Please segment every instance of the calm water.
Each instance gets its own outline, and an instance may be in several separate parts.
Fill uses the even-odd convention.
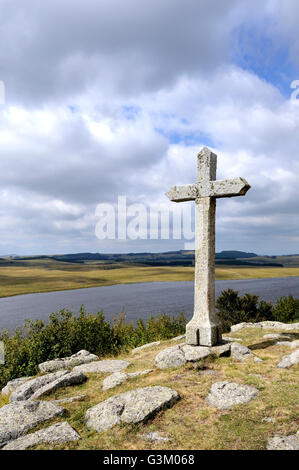
[[[18,326],[22,326],[26,318],[47,320],[50,313],[63,308],[69,308],[76,312],[83,303],[89,312],[94,313],[102,309],[107,320],[111,320],[115,314],[119,314],[124,306],[127,320],[134,321],[139,317],[145,319],[151,314],[156,315],[160,313],[177,314],[184,310],[188,318],[192,317],[193,307],[193,282],[156,282],[154,283],[145,283],[108,286],[46,293],[31,294],[8,297],[0,299],[0,328],[7,328],[12,329]],[[299,298],[299,277],[259,279],[226,281],[216,281],[216,298],[222,290],[230,288],[238,290],[240,294],[248,293],[255,294],[268,301],[274,301],[282,295],[292,295]]]

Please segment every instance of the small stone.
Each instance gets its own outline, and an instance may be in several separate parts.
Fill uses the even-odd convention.
[[[262,422],[273,423],[277,422],[276,421],[276,419],[272,417],[266,417],[262,419]]]
[[[115,425],[121,423],[137,423],[144,422],[153,416],[159,411],[166,406],[171,407],[179,398],[179,394],[175,391],[167,387],[155,386],[137,389],[117,395],[87,410],[85,417],[87,427],[95,430],[100,433],[111,428]]]
[[[207,400],[210,405],[219,409],[227,409],[235,405],[247,403],[248,402],[257,396],[258,392],[256,388],[246,385],[242,385],[235,383],[226,381],[222,382],[217,382],[212,385],[209,395],[207,396]]]
[[[132,350],[132,354],[136,354],[135,353],[145,349],[159,345],[160,345],[161,342],[159,341],[155,341],[157,342],[148,343],[139,347],[135,348]]]
[[[242,362],[248,358],[252,357],[254,356],[251,350],[247,347],[238,343],[231,343],[231,354],[233,358],[238,360]]]
[[[24,450],[29,447],[44,443],[49,444],[59,445],[66,442],[76,441],[80,439],[80,435],[66,422],[61,422],[35,432],[19,438],[5,445],[2,450]]]
[[[288,368],[298,363],[299,361],[299,348],[289,355],[283,356],[281,360],[278,365],[279,368]]]
[[[33,378],[30,376],[26,377],[23,377],[14,379],[8,382],[4,388],[2,390],[2,395],[6,396],[10,394],[17,388],[22,384],[27,381],[28,381]]]
[[[260,358],[256,356],[254,356],[254,362],[259,363],[260,363],[264,361]]]
[[[177,368],[185,364],[187,361],[183,352],[180,348],[179,346],[172,346],[174,347],[167,348],[159,352],[155,359],[155,366],[160,369]]]
[[[154,370],[152,369],[148,369],[146,370],[140,371],[129,373],[127,373],[127,375],[129,378],[133,378],[141,376],[146,375]]]
[[[296,341],[279,341],[275,344],[281,346],[285,346],[289,347],[293,349],[297,348],[299,345],[299,340],[294,340]]]
[[[50,402],[44,402],[32,400],[5,405],[0,408],[0,447],[12,439],[16,439],[31,429],[47,420],[48,420],[57,416],[61,416],[64,412],[65,409]]]
[[[268,339],[275,339],[279,340],[279,339],[283,340],[288,339],[292,339],[292,337],[291,336],[286,334],[273,333],[271,334],[267,334],[263,336],[263,338]]]
[[[271,438],[268,438],[267,445],[267,450],[299,450],[299,433],[297,432],[296,434],[287,436],[282,436],[276,435]]]
[[[164,442],[172,440],[168,437],[163,437],[157,432],[150,432],[146,433],[143,433],[138,436],[150,442]]]
[[[207,375],[216,376],[220,374],[214,370],[208,369],[207,370],[203,370],[199,372],[199,375]]]
[[[84,373],[109,373],[119,372],[127,368],[130,364],[131,363],[123,360],[102,360],[100,361],[96,361],[78,366],[74,367],[73,371],[81,371]]]
[[[243,340],[242,338],[238,338],[227,336],[226,337],[222,337],[222,340],[225,342],[233,342],[237,341],[242,342]]]
[[[92,362],[92,361],[96,361],[100,358],[94,354],[92,354],[85,350],[82,350],[71,356],[63,358],[59,358],[41,363],[39,364],[39,368],[41,372],[52,372],[65,369],[72,368],[75,366]]]

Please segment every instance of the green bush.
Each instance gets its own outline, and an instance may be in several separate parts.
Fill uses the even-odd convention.
[[[222,327],[222,332],[229,332],[232,325],[237,323],[246,322],[256,322],[268,320],[273,320],[273,307],[271,302],[268,303],[263,300],[259,301],[259,296],[246,293],[242,298],[238,292],[231,289],[225,291],[222,291],[217,300],[216,303],[217,314]]]
[[[276,303],[274,307],[274,320],[282,322],[292,322],[299,321],[299,299],[294,298],[293,296],[289,295],[288,297],[284,296],[280,297],[280,298]]]
[[[35,321],[29,320],[25,322],[23,329],[16,329],[13,335],[4,331],[0,332],[0,340],[4,342],[5,348],[5,364],[0,366],[0,389],[9,381],[20,376],[35,375],[38,371],[39,363],[59,357],[69,356],[83,349],[102,357],[109,355],[116,355],[121,351],[133,348],[155,340],[167,339],[185,332],[186,319],[183,313],[176,317],[170,317],[164,314],[157,317],[149,317],[145,323],[139,318],[136,324],[125,322],[125,312],[123,311],[120,316],[115,318],[112,324],[105,320],[103,313],[90,314],[81,306],[78,317],[70,311],[65,309],[51,314],[47,324],[40,320]]]

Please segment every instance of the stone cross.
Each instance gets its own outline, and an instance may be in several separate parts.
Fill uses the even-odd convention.
[[[217,155],[212,152],[205,146],[198,155],[197,166],[197,182],[193,184],[171,187],[166,194],[171,201],[180,202],[194,200],[196,205],[195,224],[195,274],[194,297],[194,313],[193,317],[186,327],[186,343],[192,345],[213,346],[221,342],[221,330],[215,315],[215,226],[216,198],[240,196],[244,196],[250,187],[246,180],[240,177],[232,179],[216,180]]]

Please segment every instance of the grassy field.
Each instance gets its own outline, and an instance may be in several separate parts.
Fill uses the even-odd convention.
[[[244,329],[234,335],[243,338],[243,344],[251,347],[256,355],[262,359],[263,363],[256,363],[251,359],[243,364],[229,357],[207,360],[196,367],[191,364],[172,370],[155,370],[148,375],[129,380],[116,388],[104,392],[100,389],[105,374],[88,374],[88,380],[85,384],[59,390],[44,399],[48,400],[74,396],[80,394],[86,395],[84,400],[63,405],[66,410],[65,416],[45,424],[43,428],[53,423],[67,420],[82,437],[79,441],[58,447],[60,449],[112,449],[127,450],[138,449],[180,449],[185,450],[202,449],[261,450],[266,448],[267,438],[277,434],[285,435],[295,434],[298,428],[298,366],[294,366],[289,369],[278,369],[277,364],[282,356],[291,352],[290,348],[262,338],[263,335],[272,331],[253,329]],[[148,423],[139,425],[121,425],[100,434],[86,428],[84,418],[87,409],[119,393],[141,387],[155,385],[166,386],[176,390],[182,398],[172,408],[161,412]],[[256,387],[260,392],[252,402],[221,411],[208,405],[206,399],[212,383],[226,380]],[[152,368],[156,354],[161,350],[174,344],[172,341],[164,341],[160,345],[133,355],[121,355],[117,358],[131,361],[128,372]],[[170,437],[171,441],[159,443],[150,443],[141,438],[138,434],[157,430],[161,435]],[[213,371],[214,375],[206,375],[202,373],[205,368]],[[54,446],[39,445],[38,449],[50,449]],[[2,400],[0,404],[4,405],[6,401]]]
[[[89,263],[84,264],[66,263],[48,259],[44,260],[15,261],[9,266],[0,266],[0,297],[39,292],[44,292],[120,284],[125,284],[141,282],[182,281],[190,281],[194,279],[194,268],[175,266],[170,267],[162,266],[157,267],[147,266],[138,266],[122,264]],[[299,276],[299,267],[289,267],[218,267],[216,271],[216,280],[242,279],[263,278],[293,276]]]

